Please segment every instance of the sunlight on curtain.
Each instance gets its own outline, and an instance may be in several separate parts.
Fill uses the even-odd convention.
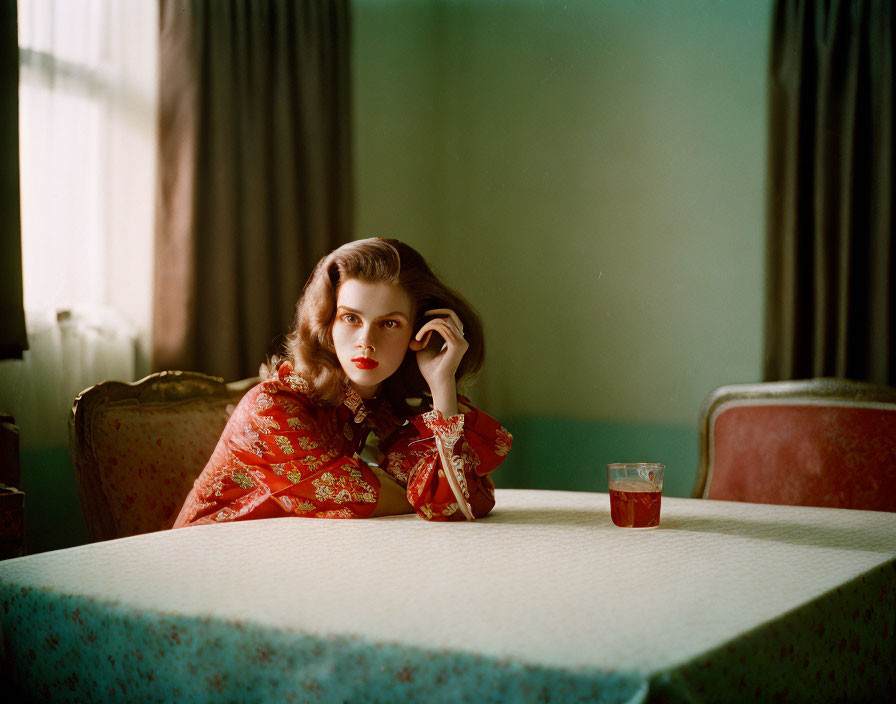
[[[152,276],[158,11],[156,2],[123,2],[119,0],[19,0],[20,90],[20,134],[24,297],[30,349],[23,360],[0,364],[0,405],[18,419],[24,445],[68,446],[65,422],[75,394],[96,382],[112,378],[129,381],[147,372]],[[29,427],[40,427],[40,439]]]

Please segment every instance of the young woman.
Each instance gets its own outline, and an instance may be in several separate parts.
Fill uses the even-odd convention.
[[[239,520],[285,516],[357,518],[415,512],[427,520],[469,520],[486,515],[494,505],[494,485],[488,474],[504,460],[513,439],[505,428],[457,394],[457,383],[473,376],[483,364],[484,348],[481,321],[464,299],[439,281],[419,253],[398,240],[375,238],[345,244],[317,263],[298,303],[294,329],[288,337],[283,361],[262,368],[263,381],[246,394],[232,415],[205,469],[195,483],[173,527]]]

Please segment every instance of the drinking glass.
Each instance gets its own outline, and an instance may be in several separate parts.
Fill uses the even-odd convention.
[[[654,528],[659,525],[661,500],[665,465],[660,463],[614,463],[607,465],[607,470],[611,510],[611,519],[616,526],[641,529]]]

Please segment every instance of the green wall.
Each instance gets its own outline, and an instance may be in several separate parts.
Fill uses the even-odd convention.
[[[701,401],[714,386],[760,379],[762,325],[765,81],[770,1],[550,0],[356,0],[352,3],[357,236],[395,235],[415,245],[478,306],[486,323],[489,361],[471,396],[515,433],[514,449],[495,477],[497,485],[604,491],[606,462],[643,459],[667,463],[666,493],[686,496],[694,480],[697,452],[696,418]],[[82,543],[87,538],[66,448],[23,437],[22,464],[29,548],[36,552]]]
[[[21,451],[22,489],[25,493],[25,520],[27,551],[33,553],[65,548],[87,543],[89,539],[86,523],[82,510],[73,472],[69,449],[63,446],[57,447],[29,448],[25,446]],[[28,444],[23,438],[23,446]]]
[[[703,399],[717,385],[758,380],[761,372],[764,263],[765,84],[771,1],[607,1],[451,0],[423,2],[356,0],[353,4],[355,146],[357,195],[356,236],[393,235],[412,243],[481,310],[486,325],[489,361],[471,396],[510,427],[517,441],[498,484],[572,489],[593,486],[591,473],[610,460],[667,460],[669,493],[686,496],[694,480],[697,452],[696,418]]]
[[[506,422],[514,435],[514,445],[504,464],[493,476],[497,487],[507,487],[606,492],[608,488],[605,467],[612,462],[639,461],[662,461],[666,466],[664,494],[676,496],[689,496],[692,488],[696,453],[691,429],[651,423],[602,422],[578,419],[530,416],[508,418]]]

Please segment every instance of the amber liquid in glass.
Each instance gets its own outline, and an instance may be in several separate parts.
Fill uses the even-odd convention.
[[[633,491],[609,488],[611,511],[611,518],[614,524],[620,527],[643,528],[659,526],[661,499],[661,491],[656,491],[652,484],[645,482],[645,488],[649,486],[650,490],[644,490],[640,487]],[[620,483],[627,489],[636,488],[628,486],[629,482]]]

